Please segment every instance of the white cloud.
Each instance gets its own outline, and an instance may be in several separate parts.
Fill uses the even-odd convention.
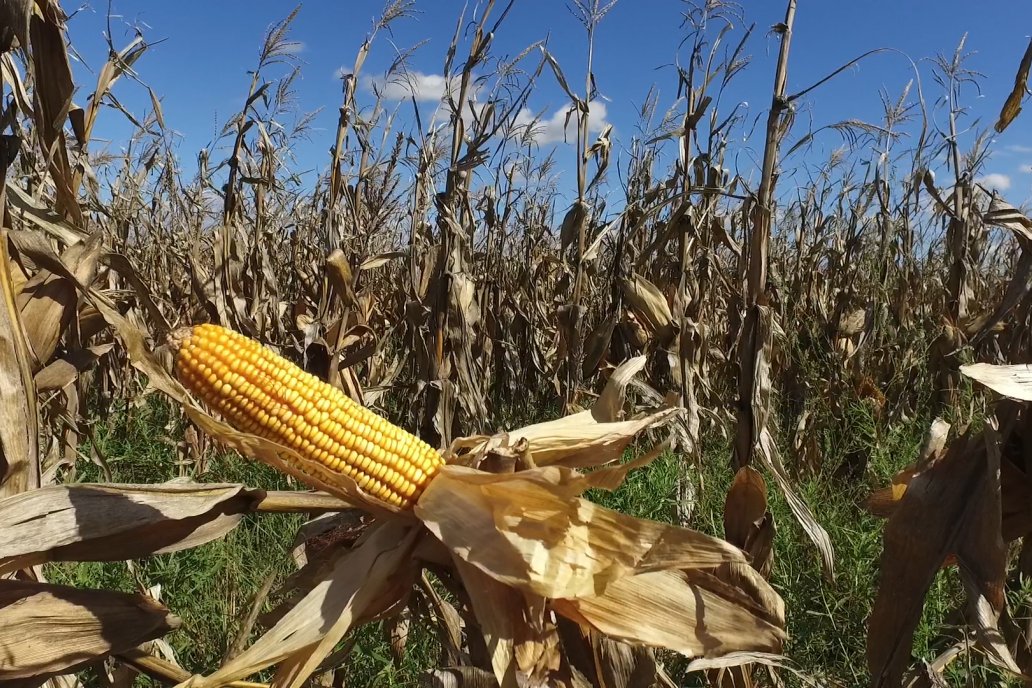
[[[576,138],[577,124],[577,119],[575,115],[570,113],[569,107],[562,107],[549,117],[533,122],[534,114],[525,106],[517,114],[515,118],[515,127],[526,127],[533,123],[532,130],[536,143],[545,144],[566,141],[572,141]],[[610,123],[606,120],[607,110],[605,103],[598,101],[591,101],[588,105],[588,129],[590,134],[598,133]]]
[[[1018,171],[1022,173],[1032,173],[1032,164],[1023,164],[1018,167]]]
[[[1007,175],[999,173],[989,173],[975,180],[977,182],[987,187],[1001,191],[1005,191],[1011,187],[1011,178]]]
[[[1005,146],[1005,150],[1018,153],[1032,153],[1032,146],[1023,145],[1017,144],[1013,144]]]
[[[414,97],[418,102],[438,102],[444,99],[449,87],[453,92],[458,89],[459,84],[453,79],[450,84],[442,74],[427,74],[417,71],[393,75],[388,81],[381,78],[369,78],[365,80],[366,88],[379,90],[386,100],[393,101],[407,100]],[[338,75],[342,74],[344,70],[340,69]]]

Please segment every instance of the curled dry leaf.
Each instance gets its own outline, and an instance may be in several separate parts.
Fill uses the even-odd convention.
[[[587,486],[582,477],[555,469],[526,471],[505,475],[491,475],[460,466],[446,466],[427,488],[415,509],[417,516],[456,556],[474,565],[497,580],[524,591],[547,598],[575,598],[600,594],[614,581],[628,575],[667,568],[714,567],[726,562],[747,563],[741,551],[721,540],[688,529],[634,518],[596,505],[576,496]]]
[[[279,664],[275,681],[276,686],[301,686],[343,636],[356,625],[371,620],[403,600],[413,587],[412,553],[417,531],[404,523],[388,520],[369,529],[355,548],[341,552],[325,577],[321,580],[269,630],[245,650],[207,677],[194,676],[185,685],[195,688],[220,686],[232,681],[243,679],[268,667]]]
[[[55,360],[37,373],[34,377],[37,391],[49,391],[61,389],[74,382],[80,373],[92,367],[106,354],[113,348],[114,343],[107,343],[68,353]]]
[[[1025,364],[1011,365],[996,365],[984,363],[976,363],[959,367],[961,373],[1002,395],[1023,401],[1032,401],[1032,365]]]
[[[660,426],[679,413],[677,409],[664,409],[638,419],[613,422],[599,422],[590,410],[578,412],[558,419],[524,427],[508,433],[511,444],[526,439],[535,462],[538,466],[557,465],[576,468],[602,465],[620,459],[623,451],[637,435],[647,429]]]
[[[39,487],[40,479],[38,436],[38,411],[29,360],[29,351],[25,339],[10,272],[11,263],[7,248],[7,233],[0,229],[0,389],[4,390],[0,398],[0,497]]]
[[[237,485],[202,485],[185,482],[172,482],[156,485],[117,485],[113,484],[48,486],[0,500],[0,530],[5,534],[0,543],[0,574],[49,561],[120,561],[194,547],[218,538],[235,528],[244,514],[254,509],[262,495]]]
[[[38,371],[49,362],[56,348],[61,335],[75,316],[80,295],[75,284],[68,281],[63,274],[44,269],[40,271],[25,284],[18,299],[27,337],[33,356],[33,370]],[[94,234],[85,241],[71,245],[61,257],[61,262],[80,284],[88,285],[95,276],[102,246],[101,234]]]
[[[953,442],[944,455],[914,476],[885,527],[879,586],[869,623],[867,658],[873,686],[899,686],[910,658],[913,636],[921,614],[924,600],[937,572],[949,554],[955,554],[962,570],[971,577],[968,591],[984,597],[996,612],[1002,609],[1006,550],[1000,532],[999,454],[988,449],[983,438],[966,435]],[[984,632],[992,632],[990,617],[983,615],[979,622]]]
[[[132,648],[146,641],[157,638],[178,627],[179,621],[168,609],[147,596],[102,590],[86,590],[44,583],[9,580],[0,580],[0,672],[3,682],[32,677],[42,679],[76,671],[98,659]]]
[[[573,620],[587,625],[612,638],[673,650],[689,657],[717,657],[732,651],[780,652],[787,637],[783,629],[763,609],[746,598],[737,590],[704,571],[681,571],[663,570],[620,578],[611,583],[601,595],[573,600],[556,600],[553,604],[556,611]]]

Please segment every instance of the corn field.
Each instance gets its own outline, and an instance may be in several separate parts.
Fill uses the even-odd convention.
[[[576,0],[570,6],[586,37],[586,62],[560,65],[544,40],[503,59],[492,51],[517,0],[483,0],[462,9],[442,66],[449,86],[432,122],[359,88],[367,59],[415,9],[412,0],[389,0],[353,57],[324,165],[314,183],[303,182],[289,153],[312,125],[290,96],[301,69],[291,42],[296,9],[261,36],[245,99],[221,131],[227,157],[200,150],[195,176],[184,176],[159,94],[147,87],[147,36],[114,45],[93,83],[74,83],[66,11],[58,0],[0,0],[0,678],[14,686],[360,686],[348,672],[373,628],[388,638],[388,663],[404,662],[411,628],[431,638],[418,679],[428,686],[942,686],[958,665],[1015,685],[1032,679],[1032,598],[1014,599],[1032,569],[1031,401],[1032,219],[979,180],[997,134],[1022,114],[1032,50],[1014,56],[1014,91],[989,126],[970,123],[965,102],[979,76],[967,68],[963,43],[931,63],[932,80],[910,79],[884,103],[881,121],[845,120],[807,131],[795,115],[802,101],[820,97],[821,81],[795,94],[788,90],[796,0],[765,40],[741,6],[716,0],[686,5],[685,41],[668,103],[653,92],[640,106],[640,127],[621,142],[588,126],[597,91],[591,36],[613,4]],[[793,552],[830,587],[842,578],[841,548],[804,483],[815,480],[865,494],[855,508],[879,520],[876,593],[866,614],[860,673],[849,678],[806,665],[792,645],[792,622],[814,611],[785,603],[775,533],[797,532],[806,547]],[[182,601],[145,581],[139,562],[209,546],[251,522],[298,515],[290,575],[268,578],[207,666],[178,661],[192,631],[174,611]],[[152,440],[170,446],[169,480],[126,483],[101,449],[120,421],[153,405],[168,415]],[[901,426],[921,425],[923,444],[883,481],[851,439],[858,407],[872,420],[875,444]],[[675,468],[669,511],[662,522],[601,505],[661,459]],[[754,123],[720,96],[750,67],[750,52],[771,37],[779,52],[761,119]],[[550,153],[534,143],[539,121],[519,116],[542,80],[559,84],[566,96],[569,146]],[[962,584],[934,657],[916,656],[915,633],[936,578],[949,574]],[[52,582],[80,563],[103,562],[136,577],[135,591]],[[214,479],[213,466],[225,455],[271,467],[282,489]],[[98,119],[126,118],[134,132],[116,154],[95,144]],[[823,163],[782,175],[820,135],[843,142]],[[746,170],[735,148],[751,125],[762,133],[762,155]],[[133,114],[117,98],[125,87],[149,89],[153,107]],[[722,532],[703,533],[700,503],[716,498]],[[403,85],[411,74],[403,53],[378,80]],[[575,185],[554,174],[557,155],[574,155]],[[716,459],[732,478],[718,489],[704,477]],[[355,420],[347,398],[391,421]]]

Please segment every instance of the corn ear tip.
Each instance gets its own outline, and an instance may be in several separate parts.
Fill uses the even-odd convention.
[[[166,342],[173,353],[178,353],[182,346],[192,337],[195,326],[184,326],[173,330],[166,336]]]

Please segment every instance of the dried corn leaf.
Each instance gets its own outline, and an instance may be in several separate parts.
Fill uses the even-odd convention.
[[[1018,115],[1021,110],[1021,104],[1028,90],[1027,84],[1032,66],[1032,41],[1031,39],[1020,62],[1014,81],[1013,87],[1004,104],[994,128],[997,133],[1002,133]]]
[[[40,483],[38,436],[38,412],[35,398],[36,394],[29,365],[29,351],[24,336],[9,268],[12,264],[8,257],[7,233],[0,229],[0,389],[4,390],[0,398],[0,497],[15,494],[38,487]]]
[[[1011,398],[1026,401],[1032,401],[1032,365],[1025,364],[1011,365],[997,365],[985,363],[976,363],[960,367],[960,372],[1000,394]]]
[[[787,637],[783,628],[773,623],[766,613],[747,598],[714,577],[699,571],[690,573],[669,570],[650,572],[618,579],[612,582],[601,595],[573,600],[563,599],[553,601],[553,608],[570,619],[589,626],[612,638],[675,651],[689,657],[717,657],[731,652],[744,651],[779,653]]]
[[[5,535],[0,541],[0,574],[49,561],[120,561],[195,547],[223,536],[237,525],[244,514],[254,509],[262,494],[247,490],[240,485],[224,484],[202,485],[184,482],[171,482],[157,485],[118,485],[112,484],[47,486],[0,500],[0,529]]]
[[[77,288],[60,274],[55,274],[45,269],[38,273],[24,286],[18,299],[27,338],[34,357],[33,365],[34,371],[40,370],[50,359],[57,347],[59,339],[76,313],[79,296]],[[85,242],[75,244],[66,250],[61,257],[61,262],[80,284],[89,284],[95,275],[102,245],[100,233],[93,235]]]
[[[574,598],[599,594],[614,581],[628,575],[667,568],[713,567],[726,562],[748,563],[741,551],[721,540],[688,529],[635,518],[595,505],[576,496],[585,486],[583,477],[560,471],[529,471],[497,476],[460,466],[446,466],[428,486],[415,509],[416,515],[456,555],[503,583],[545,598]]]
[[[737,473],[725,499],[724,518],[725,539],[743,549],[749,537],[762,521],[767,511],[766,485],[761,474],[749,466],[743,466]]]
[[[993,194],[988,208],[983,215],[982,218],[985,223],[1000,226],[1008,229],[1021,239],[1032,240],[1032,220],[1023,214],[1019,209],[1008,203],[997,195]]]
[[[72,245],[87,238],[87,234],[48,207],[38,204],[31,196],[12,181],[7,181],[5,188],[6,196],[11,207],[12,213],[17,213],[20,218],[28,222],[65,245]]]
[[[604,686],[608,688],[676,688],[657,662],[653,648],[633,645],[609,638],[588,627],[580,625],[560,616],[556,623],[562,639],[564,658],[570,664],[575,681],[580,680],[584,686]]]
[[[955,553],[962,570],[970,570],[978,582],[975,586],[997,610],[1002,606],[1002,579],[1005,550],[1000,532],[999,463],[977,438],[965,436],[952,443],[946,454],[912,478],[906,491],[885,527],[879,587],[869,623],[867,658],[873,686],[898,686],[910,661],[913,634],[920,617],[925,597],[940,567],[949,554]]]
[[[37,391],[51,391],[63,388],[75,381],[80,373],[90,368],[98,362],[100,358],[109,352],[114,347],[113,343],[107,343],[68,353],[55,360],[37,373],[34,378]]]
[[[433,669],[425,677],[426,685],[430,688],[497,688],[498,684],[494,676],[489,672],[479,668],[468,666],[454,666]]]
[[[374,617],[395,604],[411,589],[411,557],[418,531],[400,522],[384,522],[368,530],[355,548],[341,552],[327,575],[316,585],[269,630],[245,650],[207,677],[193,677],[184,685],[193,688],[212,687],[243,679],[268,667],[279,664],[274,686],[301,686],[341,638],[354,626]]]
[[[28,49],[28,30],[32,4],[32,0],[0,0],[0,55],[14,48]]]
[[[5,682],[28,677],[46,678],[76,671],[100,658],[132,648],[146,641],[157,638],[178,627],[180,621],[163,606],[147,596],[102,590],[85,590],[50,584],[0,579],[0,670],[0,680]]]

